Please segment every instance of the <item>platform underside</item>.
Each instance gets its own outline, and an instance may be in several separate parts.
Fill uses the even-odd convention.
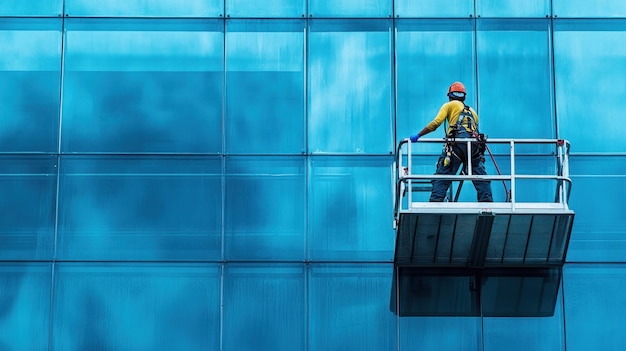
[[[573,224],[574,213],[558,204],[518,204],[514,207],[507,203],[419,203],[398,214],[394,280],[390,306],[395,313],[404,316],[547,316],[553,315],[560,284],[561,273]]]

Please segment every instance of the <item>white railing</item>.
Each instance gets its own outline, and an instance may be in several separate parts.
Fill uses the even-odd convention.
[[[514,211],[525,206],[517,201],[519,189],[517,184],[519,180],[553,180],[555,185],[555,196],[554,201],[549,202],[551,207],[567,209],[571,183],[569,176],[569,153],[570,145],[568,141],[561,139],[486,139],[485,163],[493,162],[496,170],[501,173],[489,146],[502,145],[508,145],[508,154],[499,148],[497,157],[510,157],[510,172],[503,174],[478,175],[472,174],[471,157],[468,157],[466,170],[468,174],[450,175],[435,175],[435,162],[431,162],[430,174],[419,174],[414,171],[413,158],[418,157],[427,157],[434,161],[440,156],[432,151],[424,152],[428,146],[433,147],[432,143],[442,144],[447,142],[466,143],[468,156],[472,154],[471,149],[478,146],[476,139],[470,138],[457,138],[455,139],[421,139],[416,143],[411,143],[409,139],[404,139],[399,143],[396,155],[394,174],[395,179],[394,202],[396,220],[399,213],[421,205],[415,202],[413,192],[414,186],[427,185],[433,180],[449,180],[461,187],[464,181],[479,180],[502,181],[504,185],[508,184],[508,193],[505,199],[501,201],[494,200],[491,207],[504,208]],[[540,155],[555,159],[555,174],[522,173],[517,169],[516,160],[516,147],[522,144],[547,145],[550,151]],[[451,206],[447,203],[427,203],[420,207],[439,207]],[[459,203],[455,207],[464,206]],[[521,154],[526,156],[535,154]]]

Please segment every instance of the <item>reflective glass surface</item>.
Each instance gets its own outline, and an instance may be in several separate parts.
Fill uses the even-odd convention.
[[[54,304],[52,348],[56,350],[160,350],[164,351],[179,350],[218,350],[220,343],[220,275],[219,266],[182,264],[171,265],[155,264],[110,264],[62,263],[55,266]]]
[[[212,157],[154,156],[66,156],[61,159],[61,176],[59,190],[58,257],[64,260],[127,260],[134,261],[149,260],[215,260],[221,258],[221,159]]]
[[[515,318],[511,317],[493,317],[484,319],[484,333],[483,337],[485,341],[484,346],[484,351],[493,351],[506,349],[511,351],[540,350],[550,351],[555,350],[564,350],[564,335],[562,293],[559,293],[555,307],[554,315],[552,316]],[[511,300],[514,296],[511,295],[508,290],[511,286],[506,285],[501,288],[502,295],[495,298],[496,301],[484,301],[487,303],[496,303],[507,299]],[[533,287],[528,284],[529,286],[519,286],[520,290],[523,294],[528,294]],[[539,306],[527,306],[530,308],[535,308]],[[568,346],[567,350],[571,350]]]
[[[553,11],[554,15],[559,17],[586,18],[622,18],[626,17],[626,2],[619,0],[606,0],[598,1],[576,0],[552,0]]]
[[[57,157],[39,155],[10,156],[2,155],[0,161],[0,233],[2,240],[0,247],[0,260],[39,260],[52,259],[54,244],[56,195],[57,179]]]
[[[303,265],[226,264],[224,274],[224,331],[223,350],[306,350],[305,341],[305,273]]]
[[[478,28],[477,38],[478,68],[480,87],[479,105],[480,130],[490,137],[505,138],[553,138],[555,134],[551,88],[552,81],[549,48],[549,20],[481,20],[477,22]]]
[[[523,1],[515,0],[476,0],[476,5],[477,15],[481,17],[547,17],[551,15],[550,10],[550,4],[551,0],[527,0]]]
[[[296,18],[305,16],[306,0],[265,0],[261,1],[257,0],[226,0],[226,13],[227,17],[269,18],[281,17],[279,18]]]
[[[466,103],[471,106],[476,107],[475,70],[473,20],[396,20],[396,33],[396,125],[397,141],[417,133],[436,116],[442,104],[448,101],[447,94],[449,85],[456,81],[462,81],[468,91]],[[441,138],[446,134],[442,125],[438,130],[427,136],[434,138]],[[433,152],[440,152],[441,148],[439,145]],[[432,163],[434,168],[436,158]]]
[[[337,260],[342,261],[362,260],[366,261],[379,260],[388,261],[392,260],[394,247],[393,214],[390,207],[393,202],[391,192],[392,187],[390,175],[391,159],[387,157],[319,156],[310,160],[309,168],[310,187],[309,208],[309,257],[314,260]]]
[[[481,318],[475,317],[408,317],[399,319],[400,337],[400,350],[449,351],[469,351],[480,350],[482,347],[482,322]]]
[[[4,1],[0,2],[0,16],[53,16],[57,17],[62,15],[63,3],[64,0],[30,0],[26,1],[22,0],[23,1]]]
[[[304,89],[304,39],[305,23],[301,20],[292,21],[228,20],[226,26],[226,109],[225,127],[226,153],[303,153],[305,149],[304,142],[305,133],[304,128],[305,114]]]
[[[391,350],[395,348],[397,338],[395,332],[397,319],[389,310],[390,294],[393,266],[385,264],[380,265],[368,264],[353,265],[321,264],[311,266],[309,272],[309,350],[313,351],[332,350]]]
[[[479,350],[620,351],[624,348],[626,255],[626,127],[622,105],[626,91],[626,1],[620,0],[92,0],[0,0],[0,350],[106,351],[281,350],[334,351]],[[453,81],[463,81],[468,91],[466,102],[480,113],[480,130],[492,138],[563,138],[571,141],[571,208],[575,213],[570,243],[565,244],[572,217],[551,214],[519,214],[466,220],[465,215],[436,213],[429,218],[398,223],[416,238],[413,244],[399,245],[401,256],[396,256],[393,220],[393,161],[397,142],[423,129],[447,100],[447,89]],[[552,175],[557,169],[553,147],[516,146],[516,174]],[[557,188],[553,180],[519,180],[515,183],[516,203],[553,202]],[[414,172],[433,174],[443,143],[422,143],[412,144]],[[510,173],[509,144],[491,147],[496,164],[486,155],[487,173]],[[413,269],[414,279],[395,284],[394,265]],[[513,183],[491,182],[495,200],[503,201]],[[459,201],[475,200],[476,191],[470,182],[464,182]],[[471,273],[465,274],[440,264],[451,260]],[[567,253],[563,278],[556,274],[563,254]],[[425,138],[443,138],[443,126]],[[475,228],[492,236],[472,236]],[[419,194],[427,200],[430,183]],[[506,265],[526,265],[516,272]],[[551,264],[545,275],[536,272]]]
[[[86,17],[223,17],[224,0],[186,0],[182,1],[160,0],[108,0],[104,2],[98,2],[90,0],[65,0],[65,12],[66,16]]]
[[[7,350],[47,350],[49,334],[51,308],[50,304],[51,294],[51,265],[47,263],[0,263],[0,331],[0,349]]]
[[[308,0],[308,8],[309,16],[314,17],[375,17],[379,18],[391,17],[392,9],[391,0]]]
[[[0,129],[0,152],[52,152],[57,150],[60,97],[61,37],[61,19],[0,19],[0,41],[3,53],[0,57],[0,99],[0,118],[2,125]]]
[[[442,6],[441,0],[422,0],[418,1],[412,0],[394,0],[395,12],[395,16],[403,18],[409,17],[424,18],[447,17],[472,17],[474,14],[474,0],[447,0],[445,6]]]
[[[391,50],[391,22],[386,20],[337,21],[329,20],[315,20],[310,22],[308,42],[308,152],[379,153],[389,154],[393,151],[392,140],[392,103],[391,68],[392,57]]]
[[[560,20],[555,22],[554,35],[555,76],[557,121],[559,129],[559,136],[570,140],[573,146],[572,152],[625,152],[626,144],[623,107],[617,102],[622,100],[626,93],[626,86],[624,82],[626,47],[623,43],[626,38],[626,20]]]
[[[569,262],[624,262],[626,249],[626,204],[623,200],[626,196],[626,158],[622,156],[577,156],[571,158],[571,176],[573,183],[570,207],[578,213],[575,220],[567,258]]]
[[[580,265],[565,265],[563,274],[564,320],[566,328],[565,342],[567,346],[567,351],[600,350],[620,350],[626,343],[626,335],[623,331],[623,327],[626,323],[626,296],[623,292],[626,287],[626,265],[622,264],[616,265]]]
[[[303,260],[305,243],[305,188],[304,159],[300,157],[233,157],[226,158],[225,169],[225,207],[224,212],[225,224],[225,258],[231,260]]]
[[[217,20],[134,20],[112,19],[88,20],[76,19],[66,21],[65,65],[62,143],[61,150],[65,152],[145,152],[214,153],[221,152],[222,142],[223,38],[223,24]]]

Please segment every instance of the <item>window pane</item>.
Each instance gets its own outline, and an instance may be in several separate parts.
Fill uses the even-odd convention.
[[[51,348],[55,350],[212,350],[219,350],[220,300],[220,284],[219,265],[163,264],[80,264],[62,263],[55,267],[53,338]]]
[[[182,1],[160,0],[110,0],[104,1],[82,0],[65,0],[65,12],[67,16],[85,17],[159,17],[222,17],[224,12],[223,7],[224,0],[186,0]]]
[[[563,339],[564,335],[562,294],[559,292],[555,308],[554,315],[549,317],[498,317],[484,318],[483,322],[485,351],[507,350],[511,351],[542,350],[548,351],[559,350],[565,350]],[[527,297],[539,293],[541,286],[532,286],[524,293]],[[508,293],[506,286],[501,289],[504,294]],[[488,303],[493,303],[496,301],[489,301]],[[524,288],[520,286],[520,291]],[[530,306],[534,308],[538,306]],[[568,350],[570,350],[568,343]]]
[[[305,278],[304,265],[289,265],[229,264],[225,266],[224,283],[224,333],[223,350],[305,350],[305,297],[304,282]]]
[[[626,3],[622,0],[603,0],[599,1],[577,0],[552,0],[553,4],[553,12],[555,16],[562,17],[570,17],[587,18],[602,17],[609,18],[626,17]]]
[[[392,261],[394,249],[393,210],[391,175],[391,157],[319,156],[310,160],[309,239],[310,259],[315,260],[339,260]]]
[[[70,20],[66,22],[67,31],[66,36],[62,152],[159,152],[214,153],[221,152],[221,126],[223,71],[223,24],[218,20],[84,20]]]
[[[477,43],[479,80],[480,84],[480,131],[492,137],[519,138],[554,138],[555,134],[551,88],[551,60],[549,52],[549,20],[482,20],[478,21]]]
[[[0,16],[52,16],[56,17],[62,15],[63,0],[30,0],[26,1],[22,0],[23,1],[4,1],[0,2]]]
[[[568,262],[624,262],[624,252],[626,252],[626,204],[624,200],[626,196],[626,157],[622,156],[590,156],[586,157],[580,156],[571,158],[571,177],[573,182],[570,206],[576,213],[567,258]]]
[[[0,344],[4,350],[48,350],[49,331],[51,287],[51,268],[50,264],[32,263],[17,264],[13,263],[0,263],[0,306],[2,306],[2,313],[0,313]]]
[[[268,18],[280,17],[281,18],[299,18],[305,16],[305,12],[306,0],[265,0],[261,1],[257,0],[226,0],[226,11],[227,17],[245,17]]]
[[[396,318],[390,311],[390,296],[393,268],[392,264],[370,265],[311,265],[309,273],[309,327],[310,331],[309,342],[309,350],[313,351],[332,350],[392,350],[396,348]]]
[[[231,153],[303,153],[304,147],[304,21],[288,21],[228,20],[227,24],[226,43],[226,82],[227,86],[225,127],[226,131],[226,152]]]
[[[623,327],[626,323],[626,294],[623,293],[626,288],[626,266],[622,264],[618,265],[570,265],[566,264],[564,268],[564,292],[565,300],[564,313],[567,330],[565,343],[568,351],[599,350],[621,350],[626,343],[626,335],[623,331]]]
[[[382,17],[386,18],[391,17],[392,11],[391,0],[308,0],[309,15],[313,17]]]
[[[305,181],[303,157],[245,157],[230,157],[226,159],[225,230],[225,255],[228,260],[304,260],[305,230]]]
[[[474,14],[474,0],[447,0],[443,7],[441,0],[421,0],[417,1],[413,0],[395,0],[395,16],[400,17],[432,18],[435,17],[472,17]]]
[[[0,152],[52,152],[57,150],[60,97],[61,39],[61,19],[0,19],[0,41],[3,53],[0,57],[0,105],[0,119],[2,123],[0,130]]]
[[[465,317],[404,317],[399,319],[400,329],[400,350],[441,351],[473,351],[482,349],[481,318]],[[421,331],[419,333],[415,332],[417,330]]]
[[[455,81],[462,81],[468,90],[466,104],[476,106],[474,43],[474,21],[467,19],[461,20],[397,20],[396,24],[397,100],[396,123],[397,141],[417,133],[436,116],[442,104],[448,101],[447,94],[449,85]],[[442,137],[446,134],[442,127],[434,133],[429,134],[429,137]],[[436,164],[436,158],[432,164]]]
[[[523,1],[515,0],[476,0],[477,15],[481,17],[548,17],[551,15],[550,11],[550,0],[527,0]]]
[[[626,21],[620,20],[566,20],[555,22],[554,43],[555,78],[557,110],[557,117],[559,129],[559,136],[568,139],[572,144],[572,152],[623,152],[626,148],[626,138],[624,138],[624,108],[616,101],[622,101],[626,93],[626,63],[624,59],[626,55]]]
[[[390,22],[386,20],[336,21],[328,20],[310,21],[308,69],[308,112],[309,152],[389,153],[393,152],[392,141],[392,107],[391,62],[392,64]]]
[[[58,257],[71,260],[200,260],[221,259],[221,159],[212,157],[124,156],[68,156],[61,159],[61,172],[59,208],[59,228]]]
[[[0,235],[2,239],[2,245],[0,245],[0,260],[47,260],[52,259],[54,243],[57,176],[57,156],[38,156],[32,155],[30,156],[1,156],[0,161],[0,213]]]

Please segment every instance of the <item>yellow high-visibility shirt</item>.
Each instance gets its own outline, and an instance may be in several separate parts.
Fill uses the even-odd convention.
[[[450,133],[451,127],[456,125],[459,117],[464,107],[463,102],[456,100],[452,100],[442,105],[438,113],[434,119],[423,128],[430,132],[435,131],[446,119],[448,122],[448,129],[447,133]],[[469,126],[469,122],[468,118],[465,118],[461,125],[463,127],[469,132],[471,133],[472,131]],[[479,119],[478,115],[473,108],[469,107],[470,110],[474,117],[474,121],[478,127]]]

